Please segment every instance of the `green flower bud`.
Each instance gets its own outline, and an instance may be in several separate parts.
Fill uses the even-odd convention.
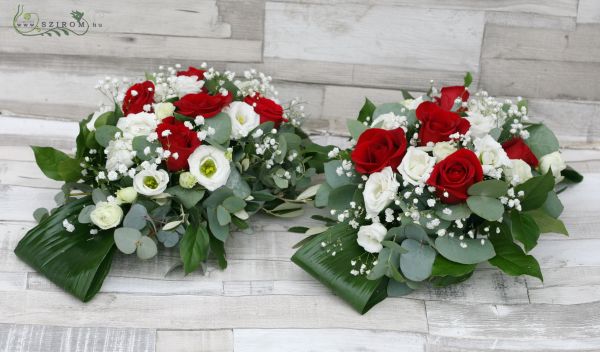
[[[193,188],[197,182],[196,178],[189,172],[183,172],[179,177],[179,182],[180,186],[184,188],[189,189]]]

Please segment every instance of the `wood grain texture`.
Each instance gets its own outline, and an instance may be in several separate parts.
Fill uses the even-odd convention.
[[[181,331],[171,330],[158,330],[156,334],[156,352],[195,352],[199,351],[214,352],[233,352],[233,330],[215,330],[193,331],[185,330]]]
[[[600,23],[600,2],[593,0],[579,0],[577,20],[578,23]]]

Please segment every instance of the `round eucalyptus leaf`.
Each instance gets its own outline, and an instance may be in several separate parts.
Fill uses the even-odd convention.
[[[406,283],[400,282],[393,280],[389,280],[389,282],[387,288],[387,295],[390,297],[399,297],[407,295],[414,291],[413,290],[413,289],[409,287]]]
[[[157,233],[157,237],[160,242],[163,243],[164,246],[168,248],[174,247],[179,241],[180,237],[178,233],[177,232],[169,231],[164,231],[162,230]]]
[[[484,180],[486,181],[479,182],[472,185],[468,188],[468,194],[472,196],[489,196],[487,197],[497,198],[505,195],[509,187],[509,184],[503,181],[497,180]]]
[[[105,192],[102,190],[98,188],[97,188],[92,191],[92,199],[94,202],[96,204],[100,202],[104,202],[107,200],[107,196]]]
[[[436,255],[436,251],[427,244],[423,244],[413,239],[409,238],[402,242],[402,247],[408,251],[407,253],[403,253],[400,257],[400,267],[404,276],[410,280],[417,281],[422,281],[428,278],[431,274]]]
[[[95,134],[95,138],[98,143],[99,144],[104,147],[108,146],[109,142],[115,138],[116,133],[121,132],[122,131],[118,128],[114,126],[110,125],[105,125],[96,129]]]
[[[34,219],[39,223],[40,222],[47,216],[49,216],[49,213],[47,209],[45,208],[39,208],[35,210],[33,214]]]
[[[427,233],[423,227],[413,223],[411,223],[402,226],[404,236],[409,239],[412,239],[419,242],[425,242],[433,244]]]
[[[131,254],[136,251],[137,246],[138,242],[142,236],[139,230],[131,228],[119,228],[114,231],[114,237],[115,243],[118,249],[122,252],[126,254]]]
[[[491,221],[497,221],[503,216],[504,212],[504,207],[500,201],[500,200],[491,197],[483,196],[471,196],[467,198],[467,203],[472,212],[476,214],[482,218]]]
[[[489,240],[484,239],[482,244],[482,239],[477,239],[465,238],[462,240],[456,237],[451,237],[447,236],[438,237],[435,242],[435,247],[442,256],[449,260],[462,264],[475,264],[487,261],[496,255],[492,244]],[[462,242],[464,246],[460,246]]]
[[[78,216],[78,222],[84,224],[90,223],[91,221],[90,215],[93,210],[95,209],[95,205],[88,205],[82,209]]]
[[[454,220],[467,218],[471,215],[471,211],[466,203],[461,203],[453,205],[449,205],[441,203],[437,207],[435,213],[440,219],[448,221],[454,221]]]
[[[137,257],[143,260],[149,259],[153,257],[157,254],[157,247],[155,242],[149,236],[144,236],[139,239],[137,247]]]
[[[148,213],[146,209],[143,205],[137,203],[132,205],[129,211],[125,217],[123,223],[124,227],[134,228],[140,230],[144,228],[146,224]]]

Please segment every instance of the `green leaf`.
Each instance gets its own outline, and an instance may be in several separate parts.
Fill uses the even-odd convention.
[[[349,131],[351,136],[354,140],[358,140],[360,136],[364,131],[368,129],[368,127],[361,122],[356,120],[352,120],[348,119],[347,121],[347,125],[348,131]]]
[[[99,144],[103,147],[107,147],[110,141],[115,139],[115,135],[119,132],[121,132],[120,129],[114,126],[110,125],[106,125],[98,128],[95,132],[95,138],[98,143]]]
[[[503,216],[504,212],[504,207],[498,199],[485,196],[470,196],[467,200],[467,204],[473,213],[477,214],[480,217],[489,221],[494,221],[498,220]]]
[[[464,281],[465,281],[471,277],[474,271],[472,271],[462,276],[452,276],[434,277],[432,281],[431,281],[434,287],[443,287],[460,283]]]
[[[285,189],[288,188],[289,184],[289,181],[286,179],[282,177],[276,175],[272,175],[272,178],[275,183],[276,186],[281,189]]]
[[[218,239],[223,242],[225,242],[229,235],[229,225],[224,225],[226,226],[220,224],[217,216],[217,212],[216,208],[210,207],[206,209],[207,213],[207,218],[209,226],[210,232]]]
[[[578,172],[569,166],[561,172],[561,175],[565,177],[566,180],[576,183],[580,183],[583,179],[584,177]]]
[[[136,253],[139,259],[145,260],[155,257],[158,251],[156,244],[154,240],[147,236],[142,236],[139,240]]]
[[[555,180],[551,172],[549,172],[544,175],[534,177],[514,188],[517,193],[523,190],[524,195],[521,201],[522,210],[525,211],[539,208],[544,205],[549,193],[554,190]]]
[[[234,196],[225,199],[222,204],[225,209],[231,213],[235,213],[239,211],[244,209],[246,205],[246,203],[244,200]]]
[[[448,221],[454,221],[454,220],[467,218],[471,215],[471,211],[466,203],[461,203],[453,205],[449,205],[441,203],[439,203],[436,207],[435,215],[439,217],[440,219]],[[449,209],[450,213],[448,214],[444,213],[444,209]]]
[[[511,224],[511,230],[512,234],[515,239],[520,241],[524,246],[527,253],[536,246],[540,234],[540,230],[535,221],[531,216],[525,213],[521,213],[516,211],[512,211],[510,216]]]
[[[450,237],[446,234],[445,236],[439,237],[435,240],[435,247],[442,256],[451,261],[462,264],[475,264],[487,261],[495,256],[494,248],[489,240],[484,240],[483,245],[480,239],[465,238],[461,240],[457,237]],[[466,244],[466,247],[462,248],[461,243]]]
[[[433,265],[436,255],[436,251],[427,244],[423,244],[412,239],[407,239],[402,242],[402,247],[409,252],[400,255],[400,267],[405,277],[410,280],[415,281],[422,281],[427,279],[431,274]]]
[[[85,302],[89,301],[99,290],[110,268],[114,251],[114,243],[113,236],[108,232],[103,231],[94,237],[89,235],[89,226],[76,223],[76,217],[85,206],[94,204],[89,196],[83,198],[74,200],[56,209],[38,225],[30,230],[18,244],[14,252],[18,257],[58,286]],[[67,217],[75,226],[75,231],[70,233],[65,230],[62,223]]]
[[[133,228],[138,230],[142,230],[146,225],[147,220],[148,216],[148,212],[144,206],[136,203],[132,205],[129,211],[125,217],[123,221],[123,227]]]
[[[207,259],[210,238],[207,229],[202,226],[198,226],[190,224],[187,228],[180,243],[180,256],[183,262],[184,270],[187,275],[197,269],[201,262]]]
[[[84,224],[90,223],[91,221],[90,215],[93,210],[95,209],[95,205],[89,205],[85,207],[84,207],[78,216],[78,222]],[[47,210],[42,208],[46,213],[47,215]]]
[[[376,107],[368,98],[366,98],[357,118],[357,121],[361,122],[361,123],[366,121],[368,117],[372,117]]]
[[[555,135],[549,128],[542,124],[538,124],[530,126],[526,129],[530,134],[529,138],[525,139],[525,143],[529,146],[531,150],[538,159],[543,156],[559,150],[559,143]]]
[[[560,220],[553,217],[547,213],[542,209],[536,209],[538,210],[533,210],[526,213],[532,217],[539,229],[540,233],[556,233],[563,234],[569,236],[568,232],[563,222]]]
[[[217,208],[217,219],[220,225],[224,226],[228,225],[231,221],[231,217],[229,212],[221,205],[220,204]]]
[[[555,218],[558,218],[562,213],[564,209],[564,207],[561,202],[556,193],[556,192],[552,191],[550,192],[549,192],[546,200],[544,204],[543,205],[542,209],[551,216]]]
[[[205,119],[205,124],[207,128],[211,127],[215,129],[215,134],[214,134],[206,139],[212,144],[217,143],[215,144],[223,145],[228,143],[230,139],[232,128],[230,117],[227,113],[219,113],[213,117]]]
[[[469,187],[468,194],[472,196],[485,196],[494,198],[498,198],[506,194],[509,187],[509,184],[503,181],[497,180],[487,180],[480,182],[476,183]]]
[[[533,256],[525,254],[521,248],[521,247],[514,243],[509,234],[505,232],[498,235],[493,235],[489,237],[494,246],[497,255],[488,262],[497,267],[507,274],[512,276],[529,275],[538,278],[543,281],[543,277],[540,268],[539,264]]]
[[[401,92],[404,100],[411,100],[415,99],[414,97],[409,91],[405,89],[401,89]]]
[[[342,167],[342,160],[333,160],[324,164],[325,175],[327,184],[333,188],[337,188],[344,185],[351,184],[359,182],[359,178],[357,174],[352,170],[352,176],[348,177],[345,173],[349,171],[344,170],[343,175],[338,175],[336,170],[340,167]]]
[[[185,207],[183,208],[189,209],[193,207],[201,201],[205,194],[205,190],[187,189],[180,186],[175,186],[168,188],[165,192],[175,196],[178,201]]]
[[[81,177],[81,168],[77,160],[73,159],[63,152],[51,147],[44,147],[32,146],[37,165],[38,165],[41,170],[48,178],[59,181],[73,182],[79,180]]]
[[[107,194],[102,189],[98,188],[92,190],[92,199],[95,204],[96,204],[100,202],[106,202],[107,200]]]
[[[464,78],[464,87],[469,87],[471,84],[473,80],[473,78],[470,72],[467,72]]]
[[[389,281],[386,292],[389,297],[401,297],[409,294],[413,292],[414,290],[407,285],[406,283],[393,280],[389,280]]]
[[[329,199],[330,193],[332,189],[327,183],[325,183],[320,185],[315,196],[315,200],[314,203],[315,207],[319,207],[318,208],[327,206]]]
[[[94,127],[97,129],[103,126],[108,125],[112,125],[112,126],[116,125],[117,120],[114,116],[114,112],[112,111],[107,111],[99,116],[94,123]]]
[[[355,276],[349,273],[352,269],[350,262],[358,256],[366,252],[356,242],[356,230],[345,224],[339,224],[318,235],[302,246],[292,257],[292,261],[328,287],[337,295],[343,299],[359,312],[363,314],[376,304],[385,298],[388,279],[382,278],[375,280],[370,280],[363,276]],[[343,249],[333,256],[325,251],[321,246],[323,241],[340,243]]]
[[[48,216],[49,216],[49,213],[47,209],[45,208],[38,208],[33,212],[33,216],[36,222],[40,223],[43,220]]]
[[[146,136],[138,136],[133,138],[132,143],[132,149],[136,152],[136,156],[142,160],[148,160],[152,159],[155,154],[156,147],[160,147],[160,145],[157,141],[153,142],[148,142]],[[148,147],[150,151],[147,155],[143,152],[147,149]]]
[[[408,253],[408,250],[404,248],[399,244],[397,242],[386,240],[387,241],[382,241],[382,245],[386,248],[388,248],[393,251],[399,254]]]
[[[232,190],[234,195],[242,199],[246,199],[251,193],[251,189],[247,182],[243,179],[236,167],[231,167],[231,172],[229,177],[226,183],[226,187]]]
[[[476,268],[476,264],[463,264],[454,262],[447,259],[440,255],[437,255],[435,259],[433,266],[431,276],[441,276],[439,277],[449,276],[458,277],[466,275],[472,272]]]
[[[136,250],[138,245],[138,241],[143,237],[141,233],[138,229],[123,227],[115,230],[114,233],[114,240],[116,245],[119,250],[125,254],[133,254]]]
[[[223,270],[227,268],[227,263],[225,251],[224,246],[224,242],[220,241],[213,236],[210,236],[210,250],[213,255],[217,258],[217,261],[219,268]]]
[[[405,108],[403,104],[399,103],[385,103],[378,106],[377,107],[373,113],[373,119],[374,119],[381,115],[392,112],[396,115],[401,116],[406,116],[408,110]]]
[[[329,194],[328,205],[329,208],[339,210],[344,210],[350,208],[350,203],[355,199],[355,195],[358,190],[357,185],[349,184],[336,188],[332,189]]]

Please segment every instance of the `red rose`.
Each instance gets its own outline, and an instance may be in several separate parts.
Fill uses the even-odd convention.
[[[179,76],[198,76],[197,80],[201,80],[204,79],[204,75],[205,71],[191,66],[185,71],[178,71],[176,75]]]
[[[123,101],[122,108],[124,116],[126,116],[129,114],[135,114],[144,111],[144,105],[150,104],[151,105],[154,101],[155,87],[153,81],[146,81],[139,83],[135,84],[128,89],[126,93]]]
[[[463,102],[467,101],[469,97],[469,93],[464,86],[452,86],[448,87],[443,87],[441,90],[441,97],[436,98],[436,102],[442,109],[450,111],[454,105],[457,98],[460,98]],[[462,107],[457,110],[460,111],[465,111]]]
[[[261,96],[258,94],[256,94],[252,97],[248,96],[243,100],[248,104],[254,107],[254,111],[260,116],[260,123],[270,121],[274,122],[276,128],[283,122],[289,121],[283,116],[284,111],[281,105],[278,104],[272,100]]]
[[[440,198],[442,203],[453,204],[464,202],[468,198],[467,191],[470,186],[483,180],[483,171],[479,160],[473,152],[467,149],[460,149],[439,162],[434,168],[430,177],[427,182],[427,184],[436,188],[438,197]],[[443,194],[447,192],[448,198]]]
[[[355,148],[351,155],[351,158],[355,165],[357,172],[364,174],[369,174],[380,171],[389,165],[395,170],[400,163],[406,151],[407,145],[405,134],[402,128],[391,130],[386,130],[378,128],[371,128],[362,133],[359,138]]]
[[[539,163],[538,159],[524,141],[520,137],[515,137],[501,144],[506,153],[510,159],[520,159],[528,164],[533,167],[537,167]]]
[[[441,108],[431,102],[423,102],[418,107],[416,111],[416,115],[421,124],[419,131],[420,143],[422,145],[427,145],[427,143],[431,142],[435,143],[450,140],[450,135],[457,133],[464,134],[469,130],[470,124],[468,121],[457,114]]]
[[[202,92],[200,93],[188,94],[184,96],[179,100],[173,103],[177,108],[177,112],[182,115],[191,117],[202,116],[206,118],[209,118],[214,116],[221,112],[223,108],[229,104],[232,100],[232,95],[228,94],[224,96],[220,94],[214,96]]]
[[[159,140],[162,145],[163,149],[171,152],[171,156],[167,159],[167,169],[172,172],[188,169],[188,165],[187,161],[190,155],[197,147],[201,145],[201,141],[199,140],[196,132],[187,128],[184,123],[171,116],[166,118],[158,125],[156,130]],[[165,133],[163,137],[163,131],[170,131]]]

